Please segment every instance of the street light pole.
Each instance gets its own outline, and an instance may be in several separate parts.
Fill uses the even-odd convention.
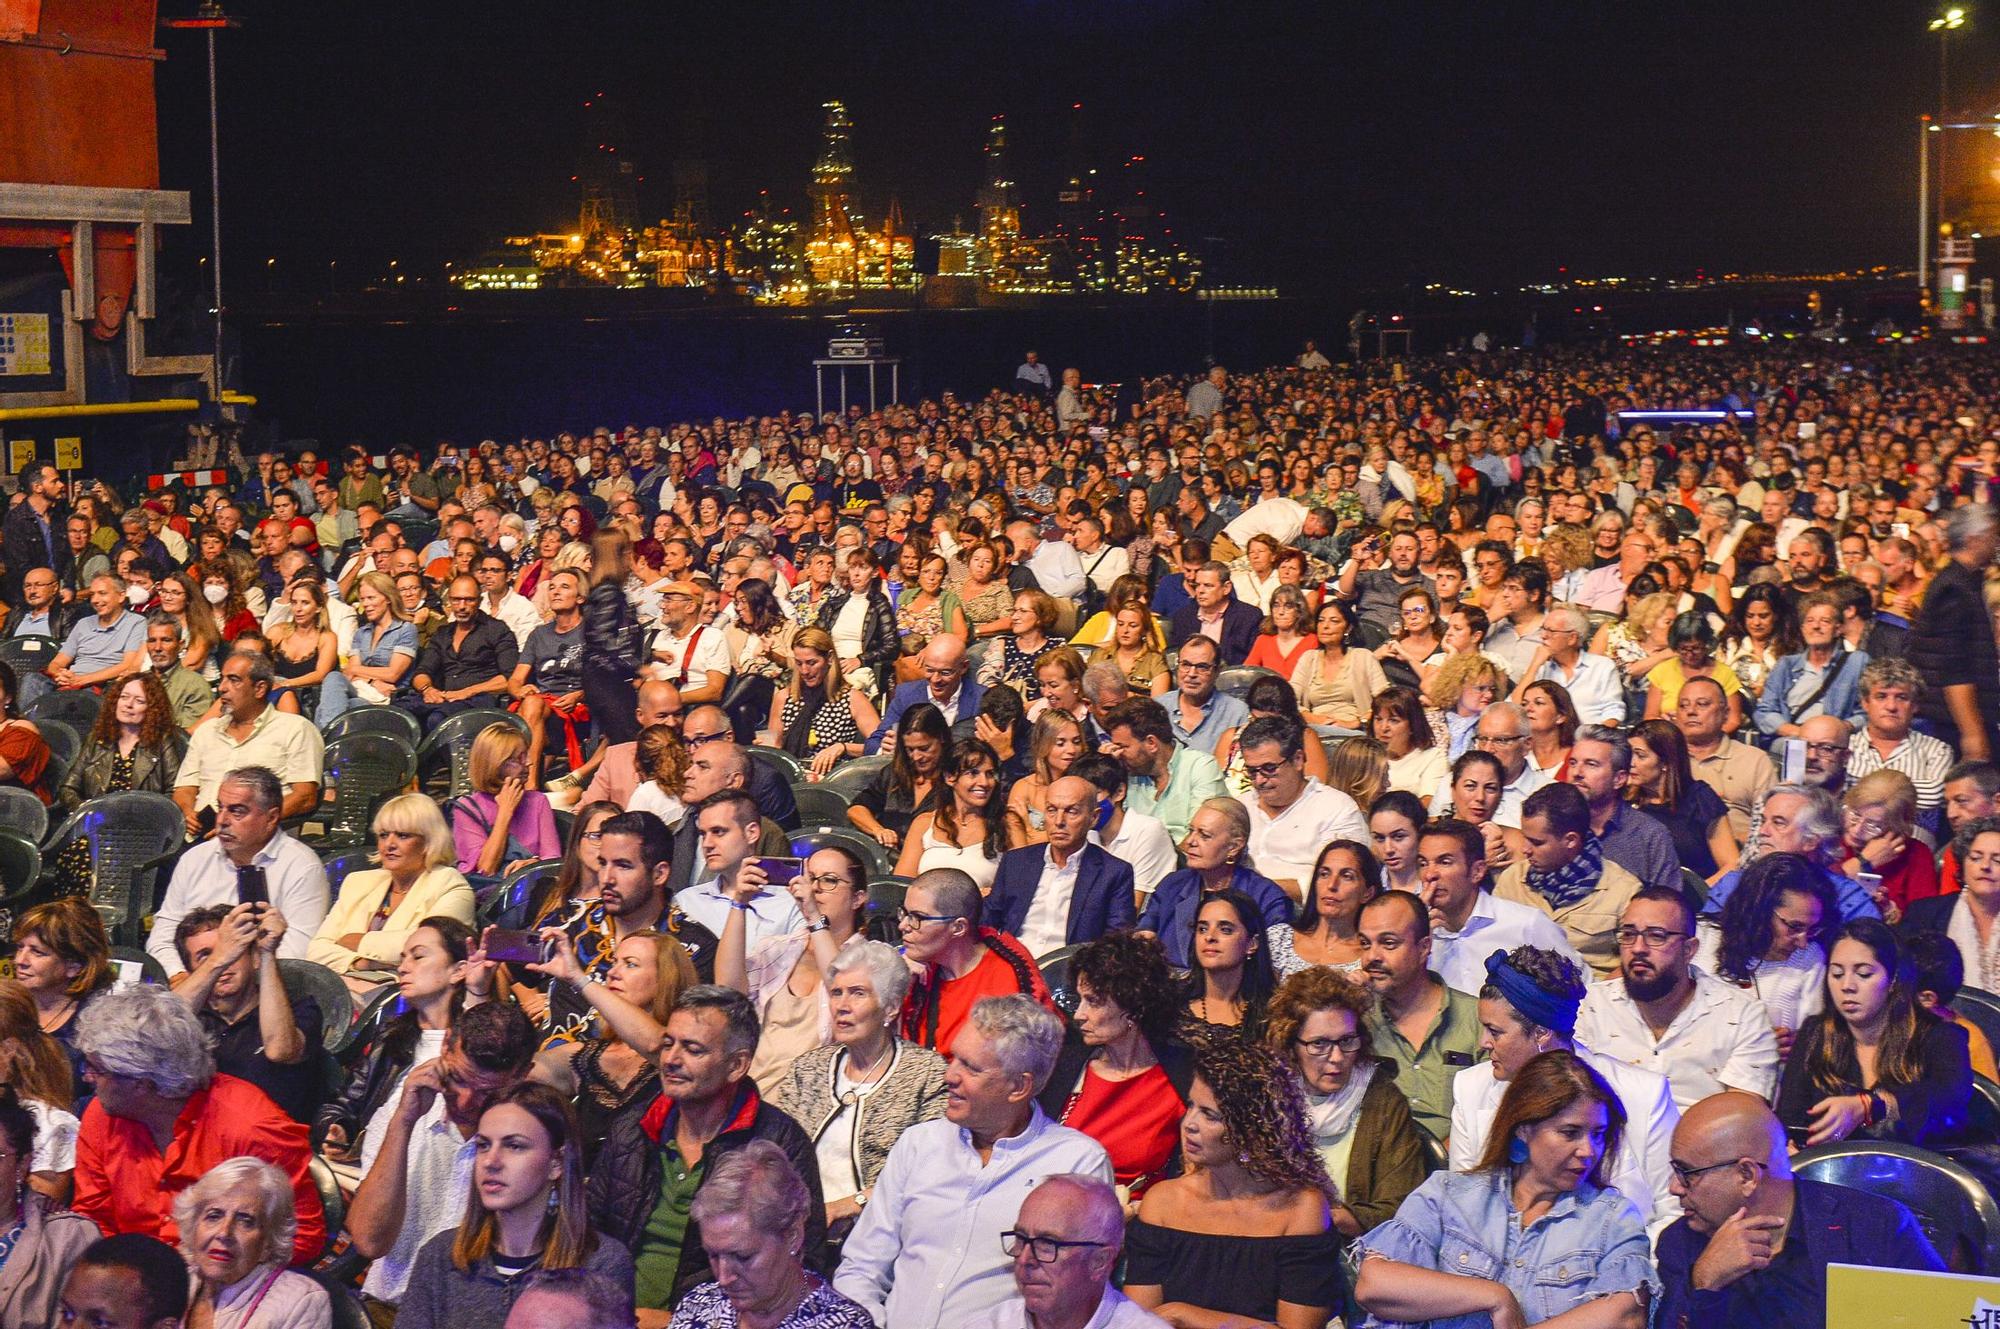
[[[1919,180],[1917,218],[1918,253],[1917,260],[1918,289],[1920,301],[1927,303],[1929,287],[1928,275],[1930,222],[1929,217],[1929,184],[1930,136],[1936,127],[1929,116],[1920,116],[1919,161]]]
[[[1953,6],[1944,10],[1929,22],[1929,30],[1937,34],[1939,41],[1939,77],[1937,118],[1939,125],[1949,121],[1949,46],[1952,34],[1962,28],[1967,20],[1967,12],[1963,7]],[[1941,134],[1937,148],[1937,220],[1941,223],[1945,220],[1946,162],[1946,142]]]

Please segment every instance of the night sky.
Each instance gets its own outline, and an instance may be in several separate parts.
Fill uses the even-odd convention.
[[[297,283],[337,259],[344,270],[472,257],[506,233],[569,227],[577,209],[572,173],[592,127],[582,103],[601,92],[627,127],[629,153],[645,176],[642,215],[666,213],[675,158],[706,161],[712,210],[725,218],[753,205],[758,189],[801,211],[824,98],[844,98],[854,120],[858,203],[876,218],[893,191],[918,235],[974,222],[982,140],[991,114],[1006,113],[1030,231],[1050,220],[1073,101],[1084,103],[1088,158],[1107,175],[1129,154],[1146,156],[1150,189],[1180,235],[1220,237],[1219,275],[1305,291],[1361,282],[1514,283],[1571,274],[1665,273],[1912,261],[1916,116],[1937,102],[1938,44],[1924,27],[1936,8],[1909,0],[1636,4],[1198,4],[1167,0],[1060,0],[926,4],[414,3],[367,6],[231,0],[245,26],[222,43],[225,238],[238,273],[270,256]],[[200,36],[169,32],[160,76],[164,183],[206,199],[206,125]],[[1953,85],[1967,93],[2000,48],[2000,3],[1980,14],[1952,48]],[[163,18],[192,9],[192,0],[163,0]]]

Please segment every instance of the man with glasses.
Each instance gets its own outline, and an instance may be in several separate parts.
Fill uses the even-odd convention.
[[[791,786],[773,767],[749,757],[749,751],[735,742],[733,725],[724,711],[716,705],[699,705],[689,710],[683,723],[683,743],[690,756],[692,778],[692,762],[710,752],[735,750],[743,753],[747,763],[747,775],[739,786],[749,793],[766,819],[781,828],[796,829],[799,823],[796,798]],[[695,798],[684,797],[683,801],[691,804]]]
[[[1827,1267],[1833,1263],[1942,1273],[1946,1267],[1910,1211],[1898,1201],[1858,1188],[1818,1182],[1793,1175],[1784,1127],[1765,1102],[1742,1092],[1714,1095],[1686,1111],[1673,1135],[1672,1186],[1684,1212],[1658,1239],[1657,1261],[1662,1290],[1655,1321],[1664,1326],[1698,1325],[1705,1329],[1757,1329],[1778,1324],[1821,1325],[1827,1318]]]
[[[945,1116],[908,1127],[894,1145],[847,1242],[834,1286],[882,1324],[901,1329],[954,1329],[1004,1305],[1014,1296],[1018,1255],[1011,1259],[1002,1234],[1017,1231],[1029,1192],[1053,1174],[1083,1174],[1108,1186],[1113,1177],[1108,1157],[1096,1140],[1049,1120],[1035,1100],[1052,1073],[1063,1038],[1062,1019],[1028,997],[1018,994],[985,998],[972,1007],[950,1044]]]
[[[1680,893],[1645,887],[1627,905],[1616,934],[1620,955],[1620,977],[1593,984],[1584,1000],[1577,1025],[1577,1039],[1600,1052],[1667,1076],[1682,1112],[1712,1094],[1735,1088],[1767,1100],[1775,1089],[1779,1059],[1776,1037],[1767,1013],[1754,991],[1743,990],[1692,965],[1698,948],[1693,911]]]
[[[865,753],[893,755],[894,735],[904,713],[912,706],[924,701],[937,706],[950,726],[973,720],[986,689],[970,675],[965,642],[951,634],[934,636],[919,655],[925,678],[898,684],[884,710],[881,722],[864,742]]]
[[[937,868],[919,874],[909,886],[897,920],[905,958],[918,970],[904,1004],[901,1028],[904,1037],[934,1050],[949,1050],[974,1005],[987,996],[1025,994],[1053,1009],[1053,1002],[1034,960],[1017,939],[983,924],[985,899],[971,876],[956,868]]]
[[[1625,534],[1618,546],[1616,560],[1583,575],[1571,599],[1583,608],[1597,612],[1618,614],[1623,612],[1627,588],[1654,557],[1656,550],[1654,539],[1643,530],[1633,530]],[[1597,546],[1601,551],[1604,531],[1600,529]]]
[[[1827,879],[1841,916],[1834,927],[1859,918],[1881,918],[1879,906],[1866,888],[1837,869],[1847,853],[1843,833],[1853,813],[1842,808],[1834,796],[1823,790],[1797,785],[1777,785],[1768,790],[1761,800],[1756,832],[1737,867],[1716,880],[1701,908],[1702,916],[1719,918],[1721,910],[1737,886],[1746,868],[1758,858],[1774,853],[1792,853],[1804,858]]]
[[[1804,784],[1822,789],[1837,798],[1843,794],[1847,784],[1847,772],[1854,726],[1840,716],[1816,715],[1799,725],[1799,736],[1805,745]]]
[[[1582,724],[1620,725],[1625,721],[1625,697],[1618,669],[1608,657],[1587,652],[1589,620],[1583,612],[1564,606],[1548,611],[1538,627],[1539,644],[1534,646],[1523,668],[1509,672],[1522,680],[1512,698],[1520,703],[1530,683],[1550,680],[1566,689]],[[1488,640],[1488,649],[1505,653],[1505,647],[1494,645],[1501,631],[1497,628]]]
[[[1548,573],[1539,560],[1506,567],[1493,596],[1483,601],[1466,595],[1465,600],[1486,609],[1491,623],[1485,649],[1499,660],[1510,676],[1527,682],[1549,646]]]
[[[1071,1173],[1047,1177],[1024,1200],[1012,1229],[1001,1234],[1001,1249],[1013,1259],[1014,1296],[967,1323],[970,1329],[1164,1329],[1167,1322],[1135,1304],[1109,1284],[1124,1242],[1124,1212],[1116,1189],[1095,1177]]]
[[[623,807],[627,805],[638,782],[636,767],[636,741],[610,745],[604,751],[578,803],[607,801]],[[640,730],[662,723],[678,733],[683,729],[685,710],[679,691],[673,684],[662,680],[645,680],[638,685],[636,696],[635,719]]]
[[[1304,727],[1290,718],[1269,715],[1243,725],[1238,739],[1252,791],[1240,797],[1252,824],[1247,854],[1259,872],[1287,892],[1295,903],[1303,899],[1320,852],[1328,842],[1340,839],[1368,843],[1367,823],[1353,797],[1322,783],[1304,770]]]
[[[1176,668],[1176,688],[1160,696],[1159,703],[1166,711],[1178,742],[1202,751],[1215,752],[1225,732],[1243,727],[1250,719],[1248,707],[1240,698],[1218,691],[1216,685],[1222,665],[1220,649],[1213,640],[1196,634],[1182,645]]]
[[[451,716],[465,710],[498,705],[507,690],[509,680],[519,660],[519,645],[511,628],[480,610],[480,586],[473,576],[457,576],[448,584],[446,598],[447,621],[422,649],[413,666],[410,691],[397,697],[395,704],[415,715],[426,732],[435,728]]]
[[[652,673],[675,684],[687,704],[720,701],[732,672],[725,632],[702,622],[700,615],[705,595],[702,586],[691,580],[674,580],[661,589],[661,626],[650,641],[655,665]]]
[[[480,609],[505,624],[515,635],[517,646],[525,646],[531,634],[544,623],[542,616],[534,604],[512,589],[510,564],[506,555],[494,549],[478,554],[474,561],[473,572],[481,593]]]
[[[1506,832],[1509,845],[1518,855],[1522,808],[1527,796],[1551,782],[1549,774],[1529,764],[1529,734],[1525,712],[1515,702],[1499,701],[1483,710],[1475,727],[1474,747],[1491,754],[1502,766],[1503,788],[1492,821]],[[1448,776],[1433,798],[1430,809],[1433,816],[1447,815],[1452,805],[1451,781]]]

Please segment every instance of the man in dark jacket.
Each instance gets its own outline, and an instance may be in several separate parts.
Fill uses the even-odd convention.
[[[1906,644],[1906,656],[1930,685],[1919,707],[1920,726],[1955,749],[1962,760],[1991,760],[1995,727],[2000,724],[2000,663],[1983,597],[1984,576],[1999,543],[1993,506],[1984,503],[1953,509],[1946,528],[1950,558],[1932,580]]]
[[[756,1010],[746,996],[718,985],[701,985],[684,990],[673,1007],[658,1059],[662,1093],[643,1113],[626,1111],[613,1118],[587,1185],[590,1225],[623,1243],[634,1254],[638,1308],[671,1310],[688,1291],[714,1277],[690,1207],[716,1160],[756,1139],[770,1140],[784,1150],[810,1192],[803,1248],[808,1265],[816,1262],[826,1232],[815,1145],[794,1120],[763,1101],[746,1077],[761,1029]]]
[[[1229,565],[1214,560],[1198,568],[1191,581],[1193,601],[1174,611],[1169,619],[1168,648],[1176,650],[1190,637],[1200,632],[1217,640],[1225,667],[1240,665],[1246,660],[1262,627],[1263,615],[1256,607],[1234,598]]]
[[[1099,812],[1099,792],[1088,780],[1067,775],[1051,783],[1046,796],[1047,843],[1011,850],[1002,856],[987,904],[989,925],[1022,941],[1031,954],[1041,955],[1065,946],[1094,941],[1111,930],[1133,926],[1133,873],[1130,865],[1087,840]]]
[[[508,681],[518,663],[519,647],[513,630],[479,609],[480,589],[472,575],[453,578],[446,591],[446,606],[449,622],[432,638],[413,664],[410,691],[397,697],[396,704],[416,715],[427,731],[462,710],[499,706],[505,697]]]
[[[1793,1177],[1782,1123],[1763,1100],[1733,1091],[1710,1096],[1690,1107],[1674,1131],[1670,1162],[1673,1194],[1681,1201],[1684,1215],[1661,1234],[1656,1254],[1663,1295],[1653,1323],[1663,1329],[1755,1329],[1778,1324],[1816,1325],[1826,1323],[1826,1267],[1837,1263],[1938,1272],[1945,1266],[1908,1209],[1897,1201],[1863,1191]]]
[[[65,484],[52,462],[32,462],[20,474],[20,486],[25,499],[8,510],[0,527],[0,556],[4,556],[5,580],[0,586],[0,598],[12,606],[21,603],[20,580],[30,569],[49,568],[60,574],[70,561],[63,514],[58,510],[65,493]]]

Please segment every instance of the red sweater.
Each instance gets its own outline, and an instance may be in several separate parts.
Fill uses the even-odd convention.
[[[293,1183],[297,1225],[292,1264],[306,1265],[320,1256],[326,1241],[324,1211],[307,1167],[311,1152],[307,1127],[289,1118],[258,1086],[219,1072],[208,1087],[187,1100],[164,1154],[143,1122],[112,1116],[98,1099],[91,1101],[82,1118],[76,1150],[74,1210],[93,1220],[107,1234],[144,1233],[177,1247],[178,1233],[172,1217],[173,1198],[216,1164],[239,1155],[251,1155],[277,1166]]]

